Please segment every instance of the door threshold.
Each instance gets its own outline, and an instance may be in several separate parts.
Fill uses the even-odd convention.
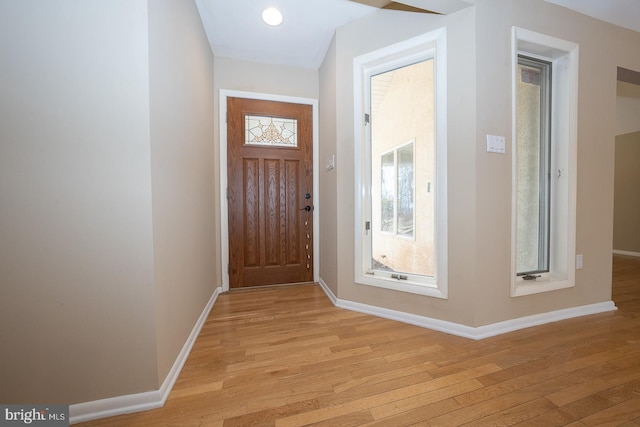
[[[309,282],[300,282],[279,284],[251,286],[238,288],[230,288],[227,292],[241,292],[254,291],[262,289],[270,289],[280,287],[303,286],[318,285],[318,283],[311,281]]]

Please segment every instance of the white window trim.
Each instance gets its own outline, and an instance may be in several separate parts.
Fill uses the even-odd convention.
[[[577,158],[577,131],[579,46],[575,43],[516,27],[512,27],[512,200],[511,255],[511,274],[510,293],[512,297],[516,297],[567,288],[575,286],[576,230]],[[554,184],[552,179],[551,196],[551,214],[550,271],[535,280],[527,281],[517,275],[517,206],[516,109],[517,101],[516,96],[517,66],[519,54],[552,62],[552,132],[551,136],[552,156],[552,177],[559,172],[564,179],[561,184]]]
[[[355,283],[444,299],[448,298],[447,221],[447,152],[446,148],[447,134],[446,120],[447,104],[446,78],[447,72],[446,28],[442,28],[354,58],[354,135],[355,211]],[[364,111],[369,95],[365,89],[368,77],[376,73],[376,69],[385,69],[392,63],[406,64],[407,59],[419,60],[435,58],[435,110],[436,174],[434,186],[436,190],[436,210],[434,279],[427,283],[408,280],[398,280],[371,276],[364,268],[365,260],[371,258],[370,247],[365,241],[368,237],[365,228],[368,214],[366,204],[371,194],[367,194],[367,178],[371,164],[370,150],[366,149],[371,126],[365,126]]]

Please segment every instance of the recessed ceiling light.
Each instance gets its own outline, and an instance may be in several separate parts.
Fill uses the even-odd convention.
[[[283,19],[282,13],[278,9],[274,8],[268,8],[263,11],[262,16],[263,21],[269,25],[274,26],[280,25],[282,23]]]

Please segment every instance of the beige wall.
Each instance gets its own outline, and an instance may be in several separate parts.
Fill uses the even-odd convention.
[[[214,191],[213,57],[194,1],[154,0],[149,2],[150,117],[151,141],[151,162],[155,288],[155,311],[158,369],[158,381],[163,381],[216,287],[220,285],[220,271],[216,270],[215,231]]]
[[[0,401],[4,403],[44,402],[55,403],[74,403],[158,388],[154,308],[149,112],[147,0],[84,1],[62,0],[51,2],[28,0],[1,2],[0,11],[0,209],[0,334],[2,341],[0,356]]]
[[[336,147],[341,167],[337,169],[337,224],[336,265],[322,267],[338,270],[337,282],[329,285],[344,299],[474,326],[479,326],[519,317],[577,306],[608,301],[611,297],[611,245],[613,234],[613,194],[616,87],[616,66],[637,70],[640,59],[640,34],[607,24],[540,0],[478,0],[475,7],[447,16],[423,16],[382,11],[339,29],[336,36]],[[448,90],[449,268],[449,299],[441,300],[354,284],[354,173],[347,165],[353,164],[353,105],[352,62],[354,57],[442,26],[447,26],[448,48]],[[580,44],[578,136],[577,253],[584,255],[584,269],[577,271],[575,288],[515,298],[510,297],[511,206],[511,29],[513,25]],[[507,138],[507,154],[501,155],[485,152],[486,134],[503,135]],[[320,83],[324,90],[334,90],[333,86]],[[325,69],[322,74],[330,76],[332,71]]]
[[[616,113],[616,135],[620,135],[640,131],[640,85],[621,81],[617,81],[617,88]]]
[[[638,200],[637,189],[640,184],[640,176],[638,172],[640,168],[640,158],[638,154],[640,147],[640,85],[618,81],[617,86],[616,116],[615,185],[614,208],[614,226],[613,249],[619,251],[640,253],[640,201]]]
[[[319,229],[320,230],[319,243],[320,252],[319,257],[321,261],[319,276],[330,289],[334,295],[338,295],[337,276],[337,221],[338,217],[337,204],[337,170],[342,167],[351,168],[349,164],[341,164],[341,159],[337,155],[336,124],[337,120],[336,105],[336,80],[336,40],[334,36],[319,71],[319,90],[321,97],[319,104],[319,122],[320,135],[319,154],[320,170],[318,171],[320,192],[319,199],[321,210]],[[326,170],[326,163],[333,155],[335,168],[330,170]]]
[[[216,286],[213,201],[213,60],[193,2],[118,0],[109,2],[63,0],[51,3],[36,1],[4,2],[0,8],[0,113],[0,334],[3,343],[0,355],[1,403],[43,402],[72,404],[158,389]]]
[[[615,144],[615,190],[613,250],[640,253],[640,191],[637,191],[640,187],[640,131],[617,136]]]
[[[217,98],[219,89],[253,92],[295,97],[318,99],[318,70],[252,62],[221,57],[216,57],[215,61],[214,84]]]

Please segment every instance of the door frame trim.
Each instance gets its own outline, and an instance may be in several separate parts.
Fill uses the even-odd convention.
[[[313,178],[313,202],[314,210],[313,233],[313,264],[314,268],[313,277],[314,282],[319,282],[319,216],[320,212],[319,199],[319,136],[318,99],[295,97],[263,93],[231,90],[219,89],[219,152],[218,165],[220,173],[220,242],[221,248],[220,255],[222,275],[222,292],[228,291],[230,282],[227,266],[229,262],[229,250],[228,209],[227,190],[228,186],[227,171],[227,98],[232,97],[302,104],[312,106],[312,156]]]

